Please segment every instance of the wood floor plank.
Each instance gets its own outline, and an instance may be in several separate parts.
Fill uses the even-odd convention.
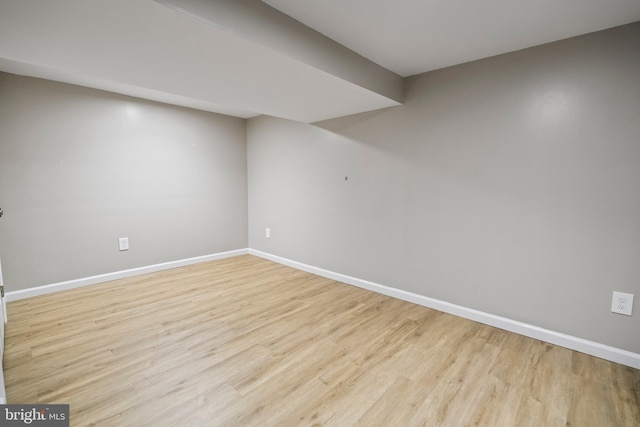
[[[252,256],[245,255],[135,277],[9,303],[4,367],[8,400],[12,403],[70,403],[72,426],[308,426],[401,426],[408,425],[439,426],[640,426],[640,371],[307,273]]]

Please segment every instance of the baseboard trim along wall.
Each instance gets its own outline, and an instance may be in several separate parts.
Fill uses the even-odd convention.
[[[602,344],[510,319],[457,305],[410,292],[364,280],[312,266],[257,250],[249,249],[249,254],[263,258],[304,271],[389,296],[488,325],[580,352],[631,367],[640,369],[640,354]]]
[[[249,253],[247,248],[235,250],[190,258],[146,266],[115,272],[83,278],[51,284],[16,291],[6,292],[7,302],[76,288],[105,282],[169,269],[210,261],[241,255]]]
[[[391,287],[327,270],[302,263],[253,249],[241,249],[231,251],[201,256],[136,268],[52,284],[6,293],[7,302],[61,291],[178,267],[246,254],[250,254],[304,271],[334,280],[423,306],[536,339],[635,368],[640,370],[640,354],[602,344],[510,319],[461,306]]]

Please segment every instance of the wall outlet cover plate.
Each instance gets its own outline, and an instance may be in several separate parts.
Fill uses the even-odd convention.
[[[633,303],[634,295],[626,293],[614,291],[613,294],[611,312],[632,316]]]

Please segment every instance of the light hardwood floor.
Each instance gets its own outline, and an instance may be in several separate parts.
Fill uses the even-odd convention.
[[[640,426],[640,371],[299,271],[255,257],[246,255],[9,303],[4,366],[9,403],[70,403],[72,426],[215,426],[219,425],[294,426],[300,425],[425,426]]]

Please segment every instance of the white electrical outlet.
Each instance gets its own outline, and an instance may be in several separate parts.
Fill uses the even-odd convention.
[[[119,250],[121,251],[125,251],[129,249],[129,241],[127,237],[122,237],[124,238],[119,238]]]
[[[613,294],[611,312],[627,315],[632,316],[633,302],[634,295],[632,294],[625,293],[614,291]]]
[[[266,238],[270,238],[271,237],[271,233],[270,228],[266,228],[265,231],[265,236]]]

